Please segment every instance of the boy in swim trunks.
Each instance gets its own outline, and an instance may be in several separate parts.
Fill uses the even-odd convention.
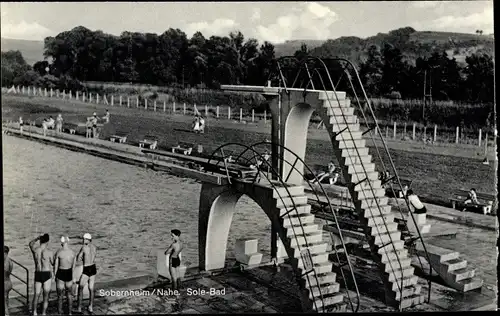
[[[75,254],[69,247],[69,238],[62,235],[61,240],[61,248],[56,252],[55,257],[54,273],[56,277],[56,283],[58,298],[58,310],[59,314],[63,315],[62,309],[64,292],[66,289],[66,294],[68,302],[68,315],[71,315],[72,311],[73,301],[72,291],[73,281],[73,270],[75,266],[76,259]]]
[[[24,123],[22,117],[19,117],[19,122],[20,130],[21,134],[23,131]]]
[[[97,271],[95,261],[97,250],[95,246],[91,243],[92,239],[91,235],[88,233],[83,234],[83,245],[78,254],[76,259],[83,258],[84,265],[82,274],[80,279],[78,293],[78,312],[81,313],[81,307],[83,296],[83,292],[85,285],[89,284],[88,285],[90,297],[88,310],[91,314],[93,311],[94,292],[95,276]]]
[[[48,307],[49,293],[50,295],[52,276],[51,271],[53,270],[54,260],[54,253],[48,249],[49,235],[45,234],[30,241],[29,246],[31,250],[35,264],[35,293],[33,301],[33,315],[37,315],[37,310],[38,300],[43,288],[43,306],[42,315],[45,315]],[[36,241],[40,241],[40,245],[36,246]]]
[[[169,270],[172,280],[172,290],[174,291],[179,289],[180,285],[180,276],[179,269],[181,261],[180,260],[180,254],[183,249],[182,241],[181,243],[180,239],[181,231],[177,229],[173,229],[171,232],[171,236],[173,240],[173,242],[170,246],[165,252],[165,254],[170,256]]]

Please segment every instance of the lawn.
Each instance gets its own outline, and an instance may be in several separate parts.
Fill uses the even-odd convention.
[[[428,153],[433,150],[410,150],[409,145],[395,143],[390,146],[390,153],[401,177],[413,179],[413,189],[425,201],[443,205],[449,205],[448,198],[454,190],[474,187],[480,192],[495,193],[495,167],[493,161],[488,165],[481,164],[479,159],[473,158],[473,154],[460,154],[457,148],[450,150],[458,155],[443,155]],[[176,129],[189,129],[192,117],[167,114],[156,112],[114,107],[110,109],[112,114],[111,123],[102,133],[102,137],[106,137],[117,130],[128,130],[130,143],[138,142],[145,134],[153,134],[159,138],[159,147],[164,148],[175,146],[180,141],[204,145],[204,151],[209,152],[215,150],[220,145],[231,142],[250,144],[259,142],[269,138],[269,127],[262,124],[238,124],[228,121],[222,122],[208,121],[207,134],[201,135],[176,131]],[[81,122],[95,110],[101,117],[104,113],[103,105],[72,103],[66,101],[6,96],[2,96],[2,114],[3,120],[16,120],[21,114],[25,120],[40,119],[48,115],[57,115],[60,111],[66,121]],[[327,137],[314,135],[309,137],[306,155],[306,162],[311,166],[318,165],[326,165],[332,156],[332,149]],[[387,165],[389,160],[385,157],[383,162]],[[394,147],[401,147],[406,150],[401,150]]]

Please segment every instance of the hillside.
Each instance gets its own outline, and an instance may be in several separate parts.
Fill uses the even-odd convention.
[[[26,62],[31,65],[38,61],[43,60],[44,45],[43,41],[33,41],[27,40],[9,39],[1,38],[1,51],[18,50],[21,52]]]
[[[401,50],[406,60],[413,63],[418,56],[429,56],[435,51],[441,52],[446,51],[451,58],[454,57],[461,63],[465,62],[465,57],[473,53],[484,52],[493,55],[494,49],[494,37],[491,35],[482,35],[446,32],[416,31],[410,27],[406,27],[385,33],[378,33],[377,35],[364,39],[356,37],[343,37],[333,40],[328,40],[322,45],[311,50],[311,55],[322,57],[345,57],[357,63],[365,60],[367,50],[372,44],[381,47],[386,43],[393,45]]]
[[[275,56],[277,57],[293,55],[296,51],[300,49],[302,43],[306,44],[309,50],[313,49],[320,46],[326,42],[326,40],[288,40],[290,41],[286,41],[283,43],[275,44]]]

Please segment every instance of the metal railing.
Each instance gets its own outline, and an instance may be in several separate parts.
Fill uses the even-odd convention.
[[[26,305],[29,309],[30,304],[29,295],[29,270],[23,265],[11,258],[10,260],[15,264],[23,269],[26,273],[26,279],[22,279],[21,277],[17,275],[12,272],[11,275],[26,285],[26,293],[25,295],[20,292],[13,287],[12,290],[13,291],[18,294],[22,297],[26,299]]]

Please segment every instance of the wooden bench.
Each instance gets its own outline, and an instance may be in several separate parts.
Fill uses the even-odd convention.
[[[479,204],[473,203],[466,204],[464,203],[468,196],[469,190],[458,189],[454,192],[450,198],[452,205],[453,209],[460,209],[458,208],[469,210],[480,210],[484,215],[491,213],[492,210],[497,204],[496,196],[493,194],[489,194],[476,192],[478,203]]]
[[[115,142],[117,141],[120,143],[126,143],[127,139],[128,133],[123,131],[118,131],[109,137],[111,142]]]
[[[144,148],[145,146],[149,146],[150,149],[154,150],[157,148],[158,142],[157,137],[153,135],[148,134],[144,136],[144,140],[140,141],[139,142],[139,146],[140,148]]]
[[[179,142],[177,146],[173,147],[172,148],[172,153],[176,153],[178,151],[184,154],[185,155],[191,155],[193,149],[195,145],[196,144],[185,142]]]

